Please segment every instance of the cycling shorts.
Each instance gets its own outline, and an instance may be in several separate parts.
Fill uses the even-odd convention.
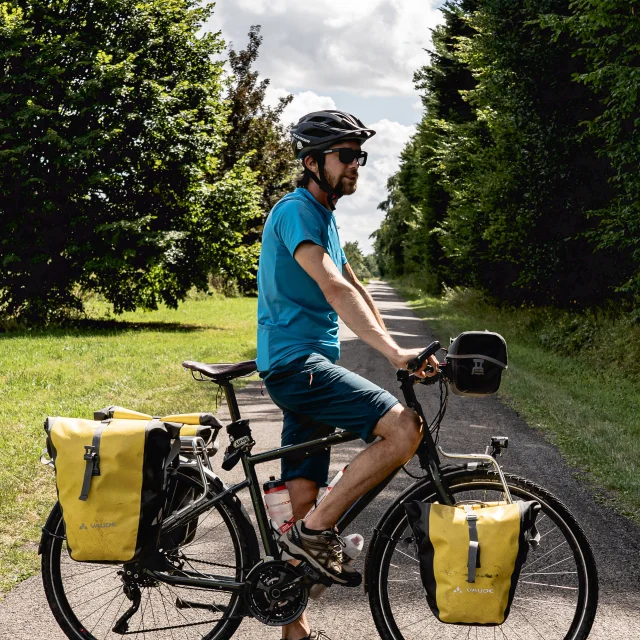
[[[372,442],[375,438],[372,433],[377,423],[398,401],[393,395],[362,377],[332,362],[321,354],[313,353],[261,374],[272,401],[283,411],[282,446],[297,444],[324,436],[338,428],[354,433],[367,443]],[[302,460],[282,459],[282,480],[289,480],[300,477],[312,480],[319,486],[327,486],[330,456],[330,451],[324,451]]]

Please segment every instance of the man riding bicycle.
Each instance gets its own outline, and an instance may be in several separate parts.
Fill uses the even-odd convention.
[[[340,584],[354,584],[354,569],[342,565],[341,543],[333,529],[340,515],[356,500],[413,457],[421,439],[422,426],[416,413],[400,405],[395,397],[364,378],[335,364],[339,357],[338,316],[360,338],[387,357],[394,368],[406,368],[408,361],[420,354],[421,349],[402,349],[388,333],[375,303],[351,269],[342,250],[333,211],[339,198],[356,192],[359,167],[366,165],[367,153],[360,146],[376,133],[352,115],[338,111],[318,111],[305,116],[292,128],[292,147],[304,170],[295,191],[284,196],[272,209],[264,228],[258,276],[258,340],[257,365],[271,398],[283,411],[282,446],[294,444],[315,438],[325,428],[338,428],[354,432],[370,445],[350,463],[341,480],[306,520],[302,520],[314,503],[319,487],[326,486],[329,467],[329,451],[315,455],[299,463],[282,459],[282,479],[286,481],[296,522],[280,539],[280,545],[293,557],[304,560]],[[286,640],[302,640],[312,637],[305,615],[282,630]],[[424,377],[429,363],[436,373],[438,361],[432,356],[415,374]]]

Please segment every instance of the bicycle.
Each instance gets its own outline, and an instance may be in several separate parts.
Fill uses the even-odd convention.
[[[402,369],[396,374],[407,405],[415,410],[427,426],[416,456],[424,473],[391,504],[376,526],[367,551],[363,581],[377,630],[384,640],[398,640],[469,637],[472,629],[476,638],[534,638],[576,640],[587,638],[596,612],[598,593],[597,571],[590,546],[579,524],[558,498],[529,480],[504,473],[497,461],[506,439],[493,438],[485,454],[449,454],[437,446],[439,430],[446,408],[448,391],[445,364],[437,375],[423,380]],[[253,440],[248,420],[242,420],[231,380],[257,370],[253,361],[230,365],[184,364],[199,381],[217,383],[225,393],[232,421],[227,427],[231,442],[222,467],[227,470],[241,462],[246,479],[229,487],[210,469],[206,443],[198,438],[184,439],[178,468],[170,476],[167,509],[157,553],[143,563],[118,566],[72,562],[66,552],[63,520],[59,504],[54,507],[43,530],[40,546],[45,593],[57,622],[69,638],[103,640],[129,635],[156,639],[197,638],[220,640],[231,638],[244,617],[252,616],[268,625],[283,625],[296,619],[305,610],[310,586],[325,579],[304,562],[296,567],[282,560],[275,533],[269,523],[255,469],[256,465],[288,456],[301,457],[358,439],[356,435],[340,431],[300,444],[252,454]],[[499,627],[470,627],[440,624],[428,609],[420,580],[416,551],[403,504],[414,500],[453,503],[470,500],[499,501],[537,500],[542,508],[536,524],[541,535],[539,547],[531,549],[520,576],[510,617]],[[440,385],[440,408],[430,425],[415,394],[415,384]],[[336,525],[342,532],[395,477],[399,469],[353,504]],[[264,553],[262,557],[255,528],[236,493],[248,488]],[[472,462],[456,466],[442,465],[441,458],[469,458]],[[440,348],[436,341],[421,353],[421,362]]]

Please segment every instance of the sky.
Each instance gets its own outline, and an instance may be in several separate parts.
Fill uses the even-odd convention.
[[[315,0],[308,2],[297,0],[217,0],[214,14],[204,27],[208,30],[221,31],[223,38],[238,51],[247,45],[250,25],[261,25],[263,40],[255,67],[262,77],[270,80],[266,101],[276,105],[278,97],[293,93],[294,99],[283,114],[286,125],[295,122],[303,115],[316,110],[337,108],[354,114],[378,134],[363,147],[369,152],[368,164],[361,169],[357,193],[341,199],[335,213],[342,242],[357,241],[365,255],[372,252],[370,234],[379,227],[384,214],[376,208],[386,197],[386,181],[398,169],[399,155],[413,133],[422,113],[422,102],[412,83],[413,73],[429,61],[425,49],[430,47],[431,29],[442,20],[438,8],[443,0]]]

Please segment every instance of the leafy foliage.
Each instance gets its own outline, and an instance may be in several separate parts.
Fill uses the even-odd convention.
[[[198,32],[214,7],[191,0],[94,0],[89,4],[71,0],[13,0],[0,4],[0,218],[4,232],[0,238],[0,308],[31,321],[47,322],[68,308],[81,308],[80,289],[102,292],[117,312],[142,307],[155,309],[160,301],[174,307],[191,287],[206,288],[208,273],[217,270],[240,276],[256,262],[256,248],[241,245],[247,226],[256,216],[261,195],[252,170],[243,163],[221,167],[220,157],[228,124],[222,95],[221,64],[210,59],[224,47],[218,35]]]
[[[582,56],[586,62],[585,67],[574,74],[574,80],[593,90],[600,103],[600,112],[586,120],[588,134],[601,142],[598,152],[610,162],[613,170],[610,179],[614,197],[593,212],[600,224],[591,234],[599,246],[615,253],[631,253],[633,269],[622,271],[629,279],[622,281],[622,288],[638,297],[640,293],[640,176],[637,169],[640,157],[640,8],[625,0],[575,0],[570,4],[571,12],[568,16],[542,16],[541,23],[553,27],[558,38],[570,36],[578,43],[575,55]]]
[[[404,150],[399,173],[388,182],[389,197],[381,206],[387,216],[375,236],[376,253],[382,270],[389,275],[420,275],[425,290],[437,294],[442,284],[475,286],[503,300],[564,306],[591,305],[613,297],[624,282],[630,291],[640,263],[640,216],[636,210],[640,194],[637,170],[640,141],[634,133],[640,120],[636,111],[640,75],[635,73],[638,57],[638,26],[632,10],[622,2],[593,0],[528,0],[516,3],[509,0],[452,0],[443,5],[444,23],[434,31],[430,64],[416,72],[416,86],[423,91],[424,116],[416,134]]]
[[[259,72],[251,69],[258,58],[261,43],[260,26],[255,25],[250,28],[247,48],[239,52],[229,49],[229,63],[233,74],[228,83],[228,98],[231,110],[229,116],[231,128],[227,135],[222,157],[224,167],[229,169],[246,156],[249,168],[256,172],[257,181],[262,190],[261,204],[264,217],[286,192],[290,191],[297,164],[292,154],[286,128],[281,122],[283,112],[293,99],[292,94],[280,98],[277,106],[273,108],[265,104],[265,92],[270,83],[269,78],[258,82]]]
[[[366,260],[361,250],[357,241],[352,242],[346,242],[343,248],[347,260],[358,279],[361,280],[372,277],[368,267]]]

